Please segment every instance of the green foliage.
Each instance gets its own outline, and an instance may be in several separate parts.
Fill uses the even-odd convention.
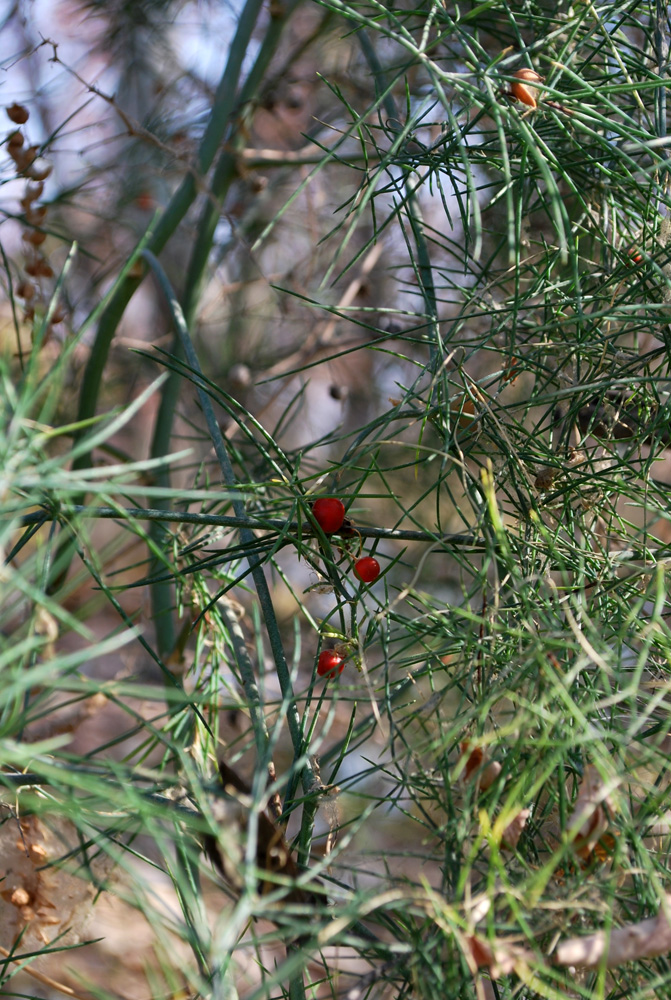
[[[262,997],[338,994],[434,997],[669,995],[667,756],[671,641],[668,592],[669,326],[671,280],[666,97],[670,17],[662,2],[429,4],[414,8],[337,0],[269,9],[247,0],[187,169],[145,120],[130,138],[134,161],[165,158],[166,174],[154,219],[103,217],[95,234],[64,208],[47,242],[4,259],[10,329],[1,363],[0,712],[7,845],[21,816],[27,852],[60,840],[55,866],[124,901],[151,930],[154,952],[144,972],[152,993]],[[87,953],[66,924],[34,944],[44,883],[24,902],[7,862],[3,898],[25,935],[0,944],[31,965],[64,942],[68,965]],[[110,63],[123,67],[124,40],[151,29],[158,50],[172,5],[87,4],[113,28]],[[149,340],[138,324],[127,347],[133,293],[142,285],[162,319]],[[87,267],[112,235],[123,247],[104,297]],[[316,496],[340,497],[350,520],[326,535],[310,514]],[[35,277],[36,307],[17,292],[44,245],[60,268],[52,282]],[[618,931],[660,914],[636,954],[625,953]],[[319,652],[333,647],[346,658],[345,672],[327,682],[316,673]],[[383,574],[369,586],[352,572],[359,554],[375,555]],[[567,958],[569,940],[591,934],[602,958]],[[521,67],[538,72],[531,105],[513,99]],[[33,201],[15,218],[26,234],[46,226]],[[58,175],[42,200],[53,217],[66,189]],[[6,179],[31,177],[13,155]],[[66,332],[54,322],[62,301],[70,307]],[[87,180],[67,197],[85,206]],[[157,73],[148,52],[143,78]],[[169,907],[154,889],[169,886]]]

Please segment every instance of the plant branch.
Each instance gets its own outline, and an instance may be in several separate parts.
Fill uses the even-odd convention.
[[[17,520],[21,527],[56,520],[59,516],[127,520],[146,520],[150,521],[245,529],[249,531],[262,530],[275,530],[284,532],[316,535],[316,531],[307,523],[290,522],[275,518],[262,519],[245,516],[228,516],[136,507],[99,507],[61,503],[53,512],[42,509],[20,516]],[[413,541],[442,544],[477,551],[486,550],[485,540],[474,534],[462,533],[436,535],[427,531],[367,527],[357,525],[354,530],[359,537],[372,539]],[[299,541],[298,535],[286,536],[288,541]]]

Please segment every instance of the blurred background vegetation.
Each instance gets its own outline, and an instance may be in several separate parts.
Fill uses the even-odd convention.
[[[146,0],[23,2],[0,7],[3,132],[0,477],[0,735],[3,770],[0,965],[5,993],[44,997],[441,997],[666,997],[669,992],[668,810],[669,563],[669,253],[668,130],[669,8],[660,0],[424,3]],[[317,496],[341,498],[349,520],[326,536],[310,514]],[[317,675],[319,652],[335,649],[346,663],[336,679]],[[360,554],[377,557],[382,576],[363,585],[352,570]]]

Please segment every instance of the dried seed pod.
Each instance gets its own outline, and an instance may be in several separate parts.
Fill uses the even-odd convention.
[[[44,205],[40,206],[33,206],[31,202],[28,202],[27,207],[23,205],[23,199],[21,203],[25,209],[26,217],[26,221],[31,224],[36,226],[40,225],[45,221],[48,211],[48,207]]]
[[[36,257],[26,263],[24,269],[27,274],[32,277],[40,277],[51,278],[54,274],[53,270],[49,264],[42,257]]]
[[[6,108],[6,112],[11,121],[17,124],[25,124],[29,117],[29,111],[23,106],[15,102],[10,106]]]
[[[38,276],[46,278],[54,278],[54,273],[53,269],[43,258],[38,261]]]
[[[22,173],[28,164],[24,150],[19,146],[9,146],[8,144],[7,150],[10,156],[16,165],[17,173]]]
[[[29,169],[37,157],[38,150],[37,146],[26,147],[22,146],[8,146],[8,152],[16,166],[17,174],[26,174]]]
[[[20,204],[24,205],[24,202],[28,204],[38,199],[42,196],[44,189],[44,183],[40,181],[38,182],[28,182],[26,186],[24,198]]]
[[[575,466],[587,462],[587,454],[582,450],[569,447],[567,455],[567,464],[570,466]]]
[[[34,297],[36,289],[32,282],[24,280],[19,283],[16,289],[16,295],[24,300],[29,301]]]
[[[534,70],[525,67],[518,70],[512,75],[516,78],[510,88],[510,94],[517,100],[533,109],[537,108],[538,100],[538,88],[532,84],[542,82],[543,78]]]
[[[26,242],[34,246],[39,246],[46,240],[47,234],[41,230],[35,229],[30,229],[23,237]]]
[[[556,467],[548,466],[540,469],[534,481],[535,488],[541,491],[546,491],[552,488],[559,471]]]
[[[8,150],[10,151],[20,149],[24,143],[24,135],[18,130],[13,132],[9,135],[7,140]]]
[[[506,363],[503,370],[501,380],[504,384],[515,382],[521,373],[521,366],[516,358],[511,358]]]
[[[23,156],[25,160],[27,166],[31,165],[38,157],[39,151],[39,145],[33,145],[28,147],[23,150]]]
[[[476,406],[474,401],[470,396],[463,394],[453,399],[450,404],[450,411],[453,416],[457,416],[457,421],[458,427],[464,429],[470,427],[477,417]],[[472,390],[474,396],[481,401],[485,401],[482,395],[475,387]]]
[[[52,174],[53,167],[51,163],[43,157],[39,157],[33,161],[25,171],[25,172],[33,181],[43,181]]]

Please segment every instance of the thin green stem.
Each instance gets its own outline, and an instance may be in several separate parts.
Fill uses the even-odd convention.
[[[292,542],[298,542],[297,532],[318,534],[309,524],[285,521],[277,518],[249,517],[245,515],[238,517],[137,507],[98,507],[69,504],[60,504],[53,512],[43,509],[19,516],[15,521],[22,526],[41,524],[62,515],[70,517],[76,516],[105,519],[140,520],[219,527],[242,528],[250,531],[273,530],[291,533],[293,537],[286,539]],[[486,542],[474,534],[465,533],[445,534],[435,534],[425,531],[357,526],[356,532],[361,538],[418,541],[437,543],[478,551],[484,548]]]
[[[406,192],[406,210],[415,242],[417,257],[416,272],[424,303],[425,311],[429,324],[429,338],[430,370],[435,371],[437,362],[442,354],[436,294],[431,261],[424,229],[424,223],[418,196],[422,183],[420,175],[415,171],[405,168],[403,172]],[[378,91],[383,94],[382,100],[387,113],[391,118],[398,119],[399,115],[391,89],[375,48],[372,44],[368,32],[362,28],[357,34],[361,48],[373,74]]]
[[[198,171],[203,178],[209,169],[229,127],[237,102],[237,86],[245,55],[260,12],[263,6],[263,0],[246,0],[238,21],[236,33],[229,47],[226,64],[218,87],[206,130],[200,145],[197,161]],[[127,277],[122,281],[101,317],[82,384],[78,415],[80,420],[85,420],[94,415],[107,358],[114,335],[128,303],[144,277]],[[194,178],[190,173],[184,179],[159,220],[147,244],[148,249],[155,255],[160,253],[177,229],[197,195],[198,191]],[[80,455],[76,464],[77,468],[83,467],[88,459],[88,455]]]
[[[294,750],[295,761],[302,761],[301,773],[304,788],[307,792],[314,786],[314,774],[311,764],[304,758],[302,727],[292,688],[292,683],[272,600],[261,561],[253,556],[250,560],[250,570],[256,589],[284,699],[287,703],[287,721]],[[188,363],[193,371],[202,378],[202,371],[187,328],[182,311],[161,265],[151,252],[145,250],[145,257],[154,271],[171,311],[175,327],[179,333],[183,350]],[[227,488],[235,491],[238,484],[209,395],[199,384],[197,392],[217,459]],[[253,548],[255,541],[254,533],[247,528],[240,528],[241,542]],[[232,502],[236,517],[245,518],[244,502],[234,496]]]

